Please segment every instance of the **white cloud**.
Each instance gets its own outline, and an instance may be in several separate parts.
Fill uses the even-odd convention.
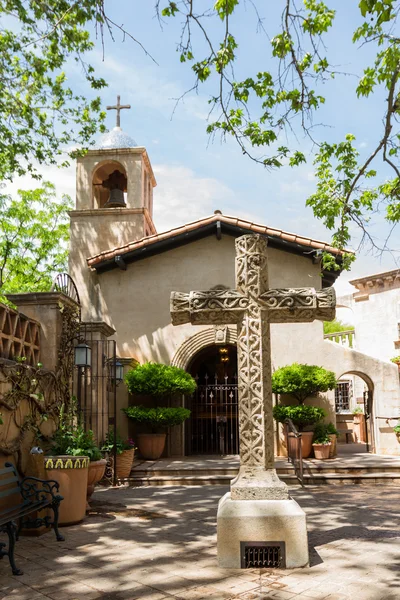
[[[153,167],[158,184],[154,192],[154,221],[159,232],[208,216],[218,209],[229,214],[229,207],[235,200],[234,191],[215,178],[200,177],[191,169],[178,165],[159,164]]]
[[[70,196],[75,203],[76,189],[76,170],[75,163],[73,160],[68,168],[59,168],[55,165],[49,166],[39,166],[38,170],[42,176],[42,180],[33,179],[29,174],[20,177],[16,177],[13,181],[9,183],[7,182],[3,192],[16,196],[18,190],[22,189],[26,190],[40,187],[42,181],[49,181],[55,185],[57,194],[60,197],[65,194]]]

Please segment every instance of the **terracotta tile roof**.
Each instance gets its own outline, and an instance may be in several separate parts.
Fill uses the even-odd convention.
[[[301,236],[247,221],[234,217],[218,213],[210,216],[158,234],[154,234],[113,249],[108,250],[87,259],[88,266],[93,267],[105,261],[111,260],[117,256],[121,256],[129,252],[143,248],[164,240],[175,237],[206,226],[219,221],[228,225],[244,229],[269,236],[269,237],[278,238],[288,242],[298,244],[302,246],[329,252],[336,255],[341,255],[343,252],[325,242]]]

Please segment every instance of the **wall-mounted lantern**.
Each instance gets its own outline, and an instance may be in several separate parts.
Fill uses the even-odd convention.
[[[81,343],[75,346],[74,353],[74,363],[76,367],[87,368],[91,368],[91,348],[87,344]]]

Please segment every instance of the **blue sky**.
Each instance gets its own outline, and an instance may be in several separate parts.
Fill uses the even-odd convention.
[[[284,168],[271,172],[245,158],[233,140],[223,143],[217,138],[212,142],[206,132],[206,119],[209,109],[208,100],[213,84],[199,88],[199,93],[190,93],[174,110],[176,99],[194,84],[189,64],[181,65],[176,47],[180,31],[179,19],[167,20],[161,28],[155,16],[153,2],[113,0],[106,2],[106,9],[115,22],[124,24],[125,28],[139,39],[156,60],[157,65],[131,40],[115,32],[115,41],[106,40],[104,61],[100,44],[88,59],[95,67],[98,75],[106,79],[110,86],[101,92],[104,105],[115,103],[116,95],[120,93],[122,102],[131,104],[133,110],[121,112],[122,127],[140,144],[147,148],[158,182],[154,198],[155,222],[159,231],[208,215],[216,209],[288,231],[329,241],[330,235],[305,206],[305,201],[315,188],[312,161],[312,143],[300,133],[297,141],[291,136],[287,145],[298,144],[308,155],[308,163],[296,169]],[[341,70],[352,74],[328,82],[320,89],[327,98],[326,106],[316,120],[330,125],[314,130],[317,140],[341,141],[347,132],[355,133],[361,155],[373,148],[381,133],[382,93],[378,93],[371,99],[358,101],[355,95],[356,74],[371,63],[373,48],[365,47],[357,50],[351,42],[351,36],[360,19],[356,2],[338,0],[327,4],[338,11],[335,33],[327,37],[327,55]],[[242,7],[232,24],[232,29],[239,40],[237,76],[247,76],[270,67],[270,44],[265,34],[257,31],[257,21],[250,2],[242,3]],[[379,257],[361,252],[351,272],[342,274],[338,292],[347,291],[346,281],[367,274],[397,268],[395,257],[389,254]],[[44,177],[56,183],[58,191],[75,195],[75,167],[58,172],[55,168],[42,169]],[[274,2],[257,2],[265,11],[264,27],[271,38],[277,33],[280,15],[285,2],[278,0]],[[379,218],[371,225],[373,234],[383,240],[387,228]],[[81,73],[73,69],[70,73],[71,84],[78,90],[83,91]],[[111,128],[115,122],[115,111],[107,116],[107,126]],[[217,40],[219,24],[215,21],[210,34]],[[17,180],[12,187],[21,187],[26,181]],[[396,237],[390,243],[396,248]]]

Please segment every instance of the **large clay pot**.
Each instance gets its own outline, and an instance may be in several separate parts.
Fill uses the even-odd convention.
[[[126,450],[124,450],[121,454],[117,454],[116,461],[116,470],[117,478],[120,479],[129,477],[131,471],[134,458],[134,448]]]
[[[329,458],[333,458],[337,456],[337,438],[336,434],[329,434],[328,436],[331,442],[329,454]]]
[[[358,413],[360,414],[354,414],[353,417],[353,431],[356,443],[364,442],[366,441],[365,436],[365,421],[364,414]]]
[[[82,521],[85,516],[86,510],[86,501],[88,477],[89,458],[85,456],[52,456],[50,457],[45,457],[44,465],[47,479],[52,479],[58,481],[60,488],[59,493],[63,496],[63,500],[60,504],[59,513],[59,525],[71,525]]]
[[[144,459],[156,460],[160,458],[164,450],[166,439],[166,434],[138,434],[137,439],[140,453]]]
[[[312,432],[305,431],[307,432],[302,432],[302,458],[307,458],[310,456],[312,449],[312,441],[314,433],[311,431]]]
[[[329,457],[330,448],[331,444],[330,443],[328,444],[313,444],[313,446],[315,458],[321,460],[328,459]]]
[[[97,461],[92,461],[89,463],[88,472],[87,495],[87,502],[89,502],[90,498],[94,491],[96,484],[101,480],[104,475],[107,462],[105,458]]]

